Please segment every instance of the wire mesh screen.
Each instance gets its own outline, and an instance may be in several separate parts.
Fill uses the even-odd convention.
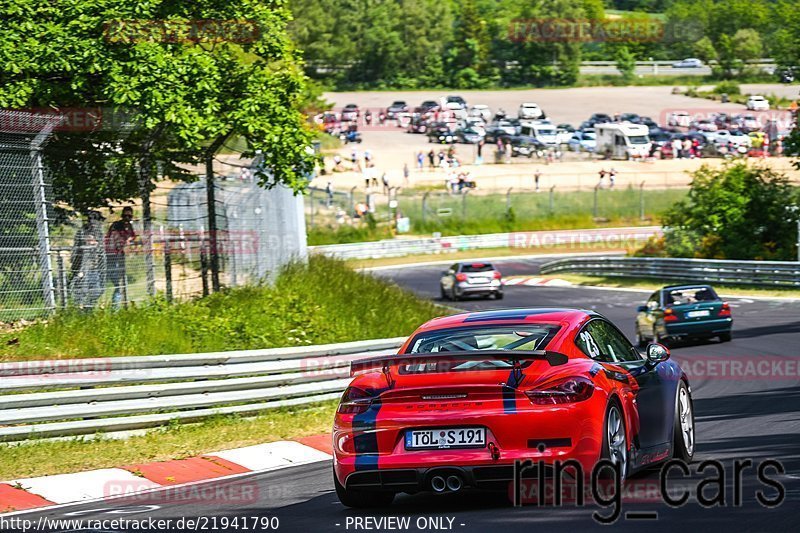
[[[236,286],[272,280],[283,264],[306,256],[306,240],[302,198],[282,186],[266,189],[254,182],[252,168],[240,177],[217,178],[214,183],[217,230],[211,234],[205,179],[190,183],[163,181],[150,193],[151,217],[149,234],[145,234],[141,200],[135,199],[126,205],[85,212],[56,226],[52,224],[50,189],[45,170],[32,143],[38,142],[34,135],[0,135],[0,321],[34,318],[61,308],[90,309],[99,306],[122,306],[161,295],[169,299],[190,297],[210,293],[212,288],[213,250],[217,250],[220,283],[224,286]]]
[[[49,222],[52,216],[50,202],[51,191],[47,174],[42,165],[40,150],[58,120],[54,118],[40,118],[28,113],[0,111],[0,320],[36,317],[53,309],[55,305],[55,298],[52,271],[49,252]]]

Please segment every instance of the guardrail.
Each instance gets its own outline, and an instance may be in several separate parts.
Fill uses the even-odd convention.
[[[49,361],[28,361],[0,364],[0,441],[5,442],[48,437],[60,437],[149,428],[167,424],[174,420],[190,422],[221,414],[251,414],[274,408],[336,399],[349,382],[349,365],[352,360],[395,353],[405,338],[393,338],[356,342],[303,347],[196,354]]]
[[[634,227],[549,231],[519,232],[472,235],[432,238],[402,238],[389,240],[344,244],[311,246],[308,251],[345,259],[368,259],[421,254],[437,254],[468,250],[503,248],[535,248],[545,246],[572,245],[577,249],[583,246],[602,244],[615,245],[623,248],[627,245],[644,241],[662,230],[659,226]]]
[[[560,259],[543,264],[540,268],[541,273],[548,274],[563,272],[580,273],[599,276],[656,278],[680,281],[786,287],[800,287],[800,262],[756,261],[689,259],[677,258],[648,258],[596,256]]]

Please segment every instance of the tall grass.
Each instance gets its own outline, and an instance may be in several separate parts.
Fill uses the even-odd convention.
[[[159,300],[117,311],[102,308],[92,312],[66,311],[45,322],[38,323],[21,330],[0,335],[0,360],[28,360],[42,358],[65,358],[186,353],[318,344],[407,335],[421,323],[442,313],[441,309],[396,286],[368,275],[355,272],[340,261],[314,256],[306,264],[298,263],[287,266],[278,277],[275,285],[231,289],[194,301],[172,304]]]

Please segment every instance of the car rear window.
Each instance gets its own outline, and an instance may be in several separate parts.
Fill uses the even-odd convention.
[[[522,350],[527,351],[543,349],[561,327],[556,324],[522,324],[524,325],[469,327],[454,328],[420,333],[412,341],[408,353],[412,354],[423,353],[456,352],[482,350]]]
[[[470,264],[462,264],[461,268],[461,272],[467,273],[471,273],[488,272],[494,271],[493,265],[489,263],[474,263]]]
[[[677,305],[685,305],[699,302],[718,301],[719,297],[711,287],[707,286],[701,286],[697,287],[682,287],[665,291],[665,304],[669,307]]]

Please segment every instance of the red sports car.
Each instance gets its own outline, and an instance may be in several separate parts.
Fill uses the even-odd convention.
[[[508,490],[517,461],[531,460],[546,465],[574,458],[589,473],[601,458],[609,460],[623,477],[638,469],[675,457],[689,462],[694,452],[694,421],[690,388],[685,374],[663,346],[651,343],[643,356],[611,322],[596,312],[570,309],[511,309],[459,314],[431,320],[412,334],[396,355],[357,361],[351,364],[353,380],[342,396],[333,427],[334,483],[340,502],[349,507],[387,506],[398,492],[456,492],[464,487]]]

